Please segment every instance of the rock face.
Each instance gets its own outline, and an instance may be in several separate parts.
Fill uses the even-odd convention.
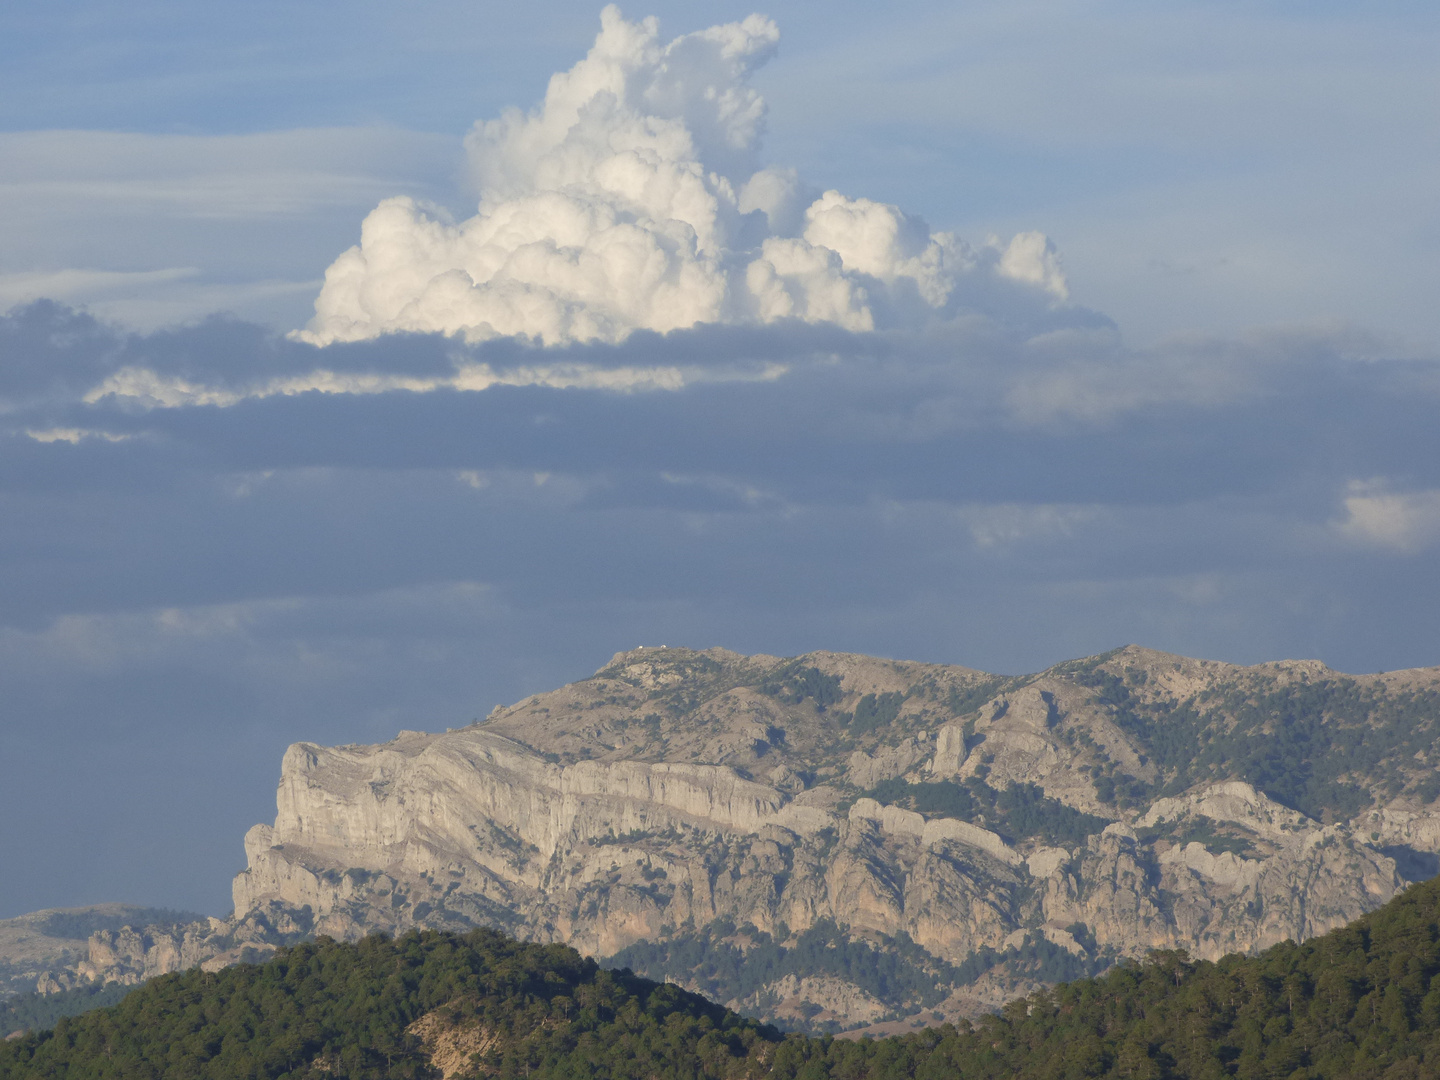
[[[89,939],[93,934],[114,932],[128,926],[183,925],[197,918],[193,915],[113,903],[78,908],[41,910],[0,922],[0,997],[39,990],[48,993],[70,988],[87,977],[79,975],[78,966],[88,961]]]
[[[494,925],[531,940],[561,941],[786,1023],[837,1028],[959,1016],[1050,979],[1074,977],[1159,947],[1211,958],[1320,934],[1372,910],[1439,865],[1440,673],[1431,670],[1349,678],[1307,661],[1240,668],[1130,648],[1014,680],[962,669],[821,652],[790,660],[715,650],[641,649],[619,654],[593,678],[498,709],[483,723],[441,734],[404,732],[385,746],[292,746],[283,759],[276,820],[246,834],[247,869],[235,879],[233,919],[162,935],[95,937],[73,977],[106,979],[226,959],[303,932],[353,938],[373,930]]]
[[[134,985],[154,976],[198,966],[212,971],[239,961],[259,962],[274,952],[278,945],[306,937],[311,927],[296,923],[291,912],[278,905],[263,904],[239,919],[225,920],[122,904],[105,904],[73,909],[50,909],[0,921],[0,998],[26,992],[54,994],[94,983]]]

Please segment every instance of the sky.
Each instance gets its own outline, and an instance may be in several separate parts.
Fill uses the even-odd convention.
[[[117,899],[225,915],[246,827],[272,818],[280,757],[289,742],[383,742],[402,729],[442,730],[592,672],[619,649],[663,643],[787,655],[827,648],[1021,673],[1129,643],[1233,662],[1312,657],[1351,673],[1440,664],[1440,68],[1440,11],[1421,3],[931,3],[624,6],[435,2],[215,5],[17,1],[0,13],[0,812],[0,915]]]

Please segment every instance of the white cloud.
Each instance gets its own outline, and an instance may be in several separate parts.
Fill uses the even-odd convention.
[[[704,323],[752,323],[794,318],[864,331],[944,310],[962,273],[994,273],[1062,302],[1068,296],[1053,245],[1040,233],[1024,233],[980,265],[963,243],[888,205],[828,191],[816,199],[791,171],[757,167],[765,104],[748,79],[773,54],[779,35],[772,21],[757,15],[661,43],[656,19],[628,23],[613,5],[603,11],[601,31],[586,58],[552,78],[542,106],[527,115],[515,110],[475,127],[466,144],[481,195],[477,215],[459,222],[408,197],[386,199],[364,220],[359,243],[330,266],[310,326],[296,336],[321,345],[397,332],[439,332],[475,340],[519,334],[549,344],[622,340],[638,328],[663,332]]]
[[[1067,282],[1061,266],[1058,253],[1052,241],[1041,232],[1030,231],[1018,234],[1003,248],[997,269],[1001,276],[1044,289],[1061,301],[1067,300],[1069,295]]]
[[[57,427],[46,429],[27,429],[25,435],[35,441],[43,443],[65,442],[76,446],[85,439],[96,439],[108,442],[123,442],[135,437],[129,433],[118,434],[97,430],[74,427]]]
[[[808,322],[832,322],[852,331],[871,331],[875,325],[865,288],[843,273],[842,257],[831,249],[811,244],[802,239],[770,237],[763,242],[760,256],[746,267],[746,282],[760,320],[767,322],[788,318],[798,318]]]
[[[542,386],[555,389],[590,389],[622,393],[677,390],[701,382],[769,382],[784,376],[788,366],[775,363],[724,368],[680,365],[601,367],[586,363],[558,363],[522,366],[498,370],[485,363],[459,363],[452,375],[427,377],[371,372],[337,372],[321,368],[291,376],[277,377],[242,386],[215,385],[128,365],[106,378],[82,398],[87,405],[110,398],[144,408],[177,408],[199,406],[230,407],[244,401],[315,392],[340,395],[368,395],[395,392],[428,393],[443,390],[478,392],[497,386]]]
[[[1346,539],[1356,543],[1409,554],[1417,552],[1440,540],[1440,490],[1425,490],[1402,493],[1388,492],[1381,481],[1356,481],[1351,483],[1343,503],[1345,518],[1335,523],[1336,530]]]

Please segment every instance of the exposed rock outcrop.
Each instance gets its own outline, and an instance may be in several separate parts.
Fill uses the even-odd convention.
[[[229,922],[95,936],[71,979],[129,979],[196,963],[217,964],[306,932],[352,938],[373,930],[494,925],[529,939],[560,942],[689,984],[661,945],[688,942],[748,958],[720,995],[766,1017],[842,1027],[961,1015],[1003,992],[1163,947],[1211,958],[1320,934],[1381,905],[1440,856],[1440,812],[1425,802],[1437,747],[1413,735],[1391,756],[1369,754],[1369,773],[1305,759],[1311,802],[1287,805],[1249,779],[1252,744],[1283,740],[1274,723],[1364,726],[1384,710],[1409,709],[1423,727],[1440,717],[1436,672],[1350,679],[1306,662],[1238,668],[1132,648],[1014,680],[967,670],[820,652],[791,661],[712,650],[648,649],[619,654],[592,678],[496,711],[483,723],[441,734],[405,732],[383,746],[292,746],[283,758],[275,821],[245,835],[247,867],[234,881],[235,915]],[[907,974],[881,986],[823,967],[840,953],[798,949],[830,926],[849,947],[892,949]],[[1312,711],[1285,721],[1291,698]]]

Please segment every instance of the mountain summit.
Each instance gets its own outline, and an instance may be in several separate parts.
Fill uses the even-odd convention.
[[[1129,647],[1023,677],[825,652],[785,659],[709,649],[643,648],[621,653],[591,678],[497,709],[483,722],[443,733],[404,732],[382,746],[291,746],[283,760],[276,822],[250,829],[230,923],[193,927],[172,954],[232,956],[312,933],[353,940],[373,930],[494,926],[533,941],[562,943],[651,977],[670,979],[751,1015],[814,1029],[889,1030],[982,1012],[1045,983],[1086,975],[1153,949],[1183,948],[1199,959],[1309,939],[1357,919],[1436,870],[1440,843],[1440,670],[1348,677],[1309,660],[1241,667]],[[127,978],[151,948],[141,939],[126,954],[111,941],[106,977]]]

